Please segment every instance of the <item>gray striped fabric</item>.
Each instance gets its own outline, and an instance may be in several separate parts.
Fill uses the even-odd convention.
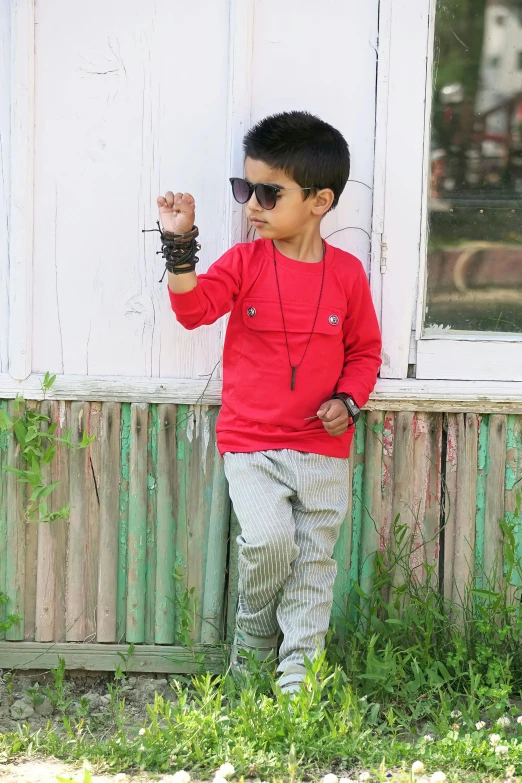
[[[224,453],[224,464],[231,497],[241,528],[237,541],[239,548],[239,597],[237,615],[238,626],[249,634],[260,637],[273,636],[280,628],[284,637],[280,648],[278,670],[283,672],[288,664],[303,664],[303,654],[313,660],[318,650],[324,649],[324,639],[329,626],[337,564],[331,557],[348,505],[348,460],[285,449],[246,453]]]

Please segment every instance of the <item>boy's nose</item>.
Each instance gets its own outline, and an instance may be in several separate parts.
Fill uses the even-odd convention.
[[[254,210],[257,211],[261,209],[256,197],[255,190],[247,203],[247,204],[250,210]]]

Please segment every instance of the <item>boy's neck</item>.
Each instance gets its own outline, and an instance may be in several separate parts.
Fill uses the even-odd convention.
[[[321,261],[323,257],[323,241],[320,234],[319,226],[314,226],[312,231],[302,233],[296,236],[273,240],[276,249],[283,255],[289,258],[306,263],[317,263]]]

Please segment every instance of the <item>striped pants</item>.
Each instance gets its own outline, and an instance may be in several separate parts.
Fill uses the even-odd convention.
[[[224,453],[224,464],[232,502],[241,527],[237,541],[239,548],[239,597],[236,623],[246,633],[260,637],[272,636],[281,630],[284,637],[280,648],[278,670],[283,671],[288,664],[303,664],[303,654],[312,660],[323,647],[329,624],[333,599],[333,586],[338,566],[331,556],[348,506],[348,460],[285,449],[246,453]]]

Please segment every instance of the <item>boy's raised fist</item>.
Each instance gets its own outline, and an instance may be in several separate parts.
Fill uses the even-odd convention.
[[[165,195],[157,197],[157,204],[159,209],[160,221],[164,230],[178,234],[182,234],[192,230],[194,225],[195,217],[195,200],[191,194],[179,192],[175,194],[168,190]]]

